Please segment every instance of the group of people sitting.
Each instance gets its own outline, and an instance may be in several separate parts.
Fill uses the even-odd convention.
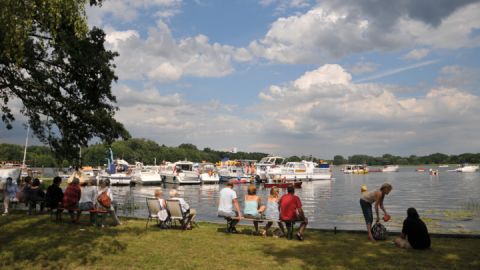
[[[113,196],[109,186],[110,184],[107,179],[99,181],[99,187],[95,187],[92,180],[87,180],[80,184],[79,178],[74,178],[68,185],[65,190],[60,187],[62,180],[59,176],[53,178],[53,182],[47,189],[46,194],[41,186],[40,180],[36,178],[32,180],[28,175],[23,181],[20,189],[17,184],[9,177],[4,191],[4,215],[8,214],[9,206],[10,203],[24,202],[28,209],[29,215],[39,204],[41,213],[45,207],[55,212],[56,220],[60,220],[62,212],[65,210],[69,212],[72,223],[78,223],[82,211],[90,211],[90,220],[93,225],[96,216],[95,210],[99,210],[110,214],[115,225],[121,224],[115,212],[113,204]]]
[[[243,218],[253,219],[253,223],[257,234],[259,233],[258,223],[262,220],[268,220],[264,230],[259,234],[266,236],[274,221],[277,221],[281,234],[280,236],[287,236],[290,240],[292,235],[286,235],[284,227],[282,222],[285,222],[290,232],[292,227],[295,222],[300,222],[300,226],[296,236],[299,240],[304,240],[304,231],[308,223],[308,219],[304,215],[300,198],[294,194],[295,192],[293,185],[287,187],[287,193],[280,198],[278,188],[274,187],[270,190],[270,194],[265,205],[262,200],[256,193],[256,186],[251,184],[248,188],[247,194],[244,199],[244,203],[243,216],[239,204],[237,195],[233,187],[233,183],[229,182],[220,192],[220,197],[218,211],[218,216],[227,219],[228,228],[226,232],[233,233],[237,233],[236,224]]]
[[[7,177],[5,187],[3,187],[3,197],[4,213],[1,215],[7,215],[9,211],[10,204],[16,204],[23,201],[28,208],[29,215],[34,207],[38,204],[40,205],[40,210],[43,211],[45,204],[45,193],[42,188],[40,180],[36,178],[32,180],[32,178],[28,176],[24,180],[20,187],[11,177]]]
[[[175,200],[179,202],[185,221],[184,222],[184,229],[188,230],[192,228],[192,222],[196,216],[196,210],[190,207],[190,206],[184,199],[180,197],[178,191],[175,189],[171,189],[169,192],[169,200]],[[166,227],[166,223],[169,219],[169,214],[168,214],[166,201],[163,197],[163,193],[161,189],[157,189],[153,192],[155,197],[159,203],[160,209],[157,215],[161,227],[164,228]]]

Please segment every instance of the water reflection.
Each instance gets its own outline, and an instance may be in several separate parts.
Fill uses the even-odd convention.
[[[390,182],[393,186],[393,190],[385,199],[385,206],[392,217],[392,221],[386,224],[390,230],[400,230],[401,224],[406,216],[405,212],[408,207],[416,207],[421,216],[426,218],[427,224],[432,231],[439,231],[480,232],[480,207],[475,207],[473,211],[465,208],[466,204],[480,205],[480,173],[460,173],[441,171],[438,176],[432,176],[425,172],[415,172],[415,167],[402,167],[398,173],[372,173],[364,175],[347,175],[338,170],[334,171],[334,181],[318,182],[305,182],[300,189],[296,189],[296,194],[301,198],[305,212],[310,222],[309,226],[317,228],[364,229],[364,223],[359,204],[360,186],[365,185],[371,190],[379,188],[384,182]],[[175,187],[192,207],[197,209],[198,219],[217,222],[222,222],[216,215],[219,191],[223,188],[223,184],[209,185],[192,185],[180,186],[169,184],[160,186],[113,187],[113,191],[121,208],[126,205],[136,204],[132,213],[125,211],[125,215],[134,215],[138,217],[147,217],[145,198],[153,196],[155,189],[162,189],[165,198],[168,198],[168,191]],[[234,187],[242,207],[248,185],[237,185]],[[261,185],[257,185],[257,193],[265,201],[271,189],[266,189]],[[281,194],[287,192],[281,189]],[[118,213],[122,214],[122,208]]]

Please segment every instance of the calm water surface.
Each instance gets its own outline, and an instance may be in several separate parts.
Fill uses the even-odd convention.
[[[390,231],[400,231],[408,207],[415,207],[431,232],[470,233],[480,233],[480,173],[458,173],[441,170],[438,176],[431,176],[427,173],[415,172],[414,167],[402,167],[398,173],[372,173],[364,175],[350,175],[344,174],[338,169],[334,170],[335,181],[305,182],[300,189],[296,189],[296,194],[301,198],[306,215],[309,219],[309,227],[331,229],[350,229],[361,230],[365,229],[364,221],[359,204],[360,186],[365,185],[371,190],[378,188],[385,182],[393,184],[393,191],[385,197],[384,205],[393,219],[386,224]],[[113,187],[115,199],[122,205],[135,203],[135,209],[127,211],[120,206],[119,214],[146,217],[147,213],[145,198],[152,197],[155,189],[161,188],[167,199],[169,189],[176,188],[192,207],[197,209],[197,219],[203,221],[224,222],[216,216],[219,190],[224,187],[224,183],[217,185],[200,185],[178,186],[169,185],[155,186]],[[243,208],[243,200],[248,185],[236,185],[235,189]],[[267,197],[270,190],[258,185],[257,194],[263,198]]]

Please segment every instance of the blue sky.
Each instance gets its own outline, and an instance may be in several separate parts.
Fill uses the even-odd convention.
[[[480,143],[477,138],[480,113],[480,5],[479,1],[415,0],[396,1],[340,0],[311,1],[305,0],[136,0],[106,0],[101,8],[88,6],[87,13],[90,26],[100,26],[107,34],[107,47],[120,53],[116,60],[118,81],[112,88],[117,97],[119,109],[115,117],[124,124],[134,137],[147,138],[173,147],[182,143],[192,143],[201,148],[228,149],[235,147],[242,151],[257,151],[283,155],[312,155],[330,159],[334,155],[371,154],[423,155],[438,152],[453,154],[468,152],[480,152]],[[6,142],[16,142],[14,133],[24,133],[18,122],[14,131],[1,134]]]

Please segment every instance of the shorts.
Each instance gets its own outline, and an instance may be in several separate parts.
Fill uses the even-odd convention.
[[[79,203],[79,208],[81,211],[85,211],[94,209],[93,202],[81,202],[83,203]]]
[[[217,216],[218,214],[218,217],[230,218],[238,216],[238,213],[235,211],[230,212],[218,211]]]
[[[372,204],[362,199],[360,199],[360,203],[365,220],[366,224],[371,224],[373,223],[373,219]]]

